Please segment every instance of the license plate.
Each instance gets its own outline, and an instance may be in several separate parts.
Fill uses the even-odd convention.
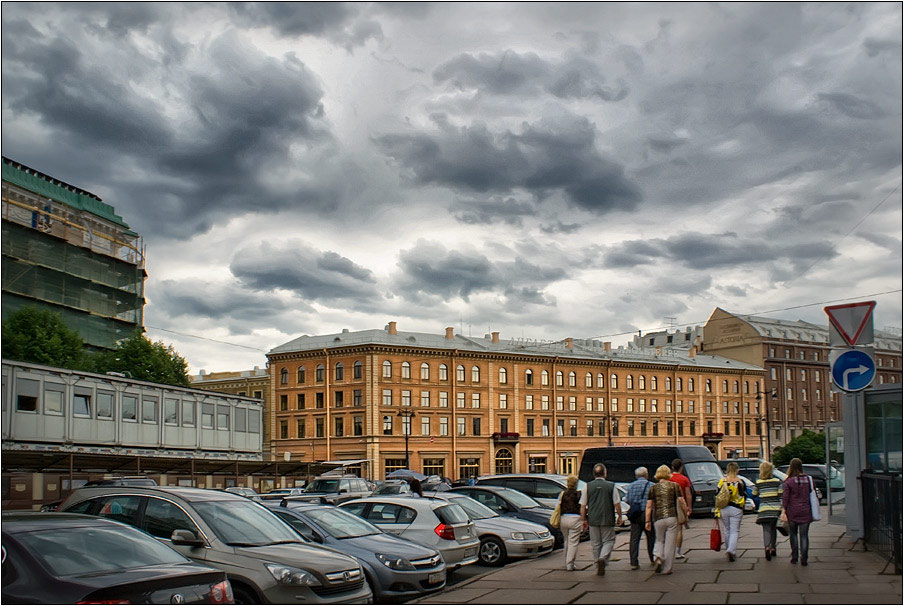
[[[477,548],[470,548],[465,550],[465,552],[464,557],[467,558],[475,556],[477,553]]]
[[[428,576],[428,583],[430,584],[441,583],[445,578],[445,571],[438,572],[432,573]]]

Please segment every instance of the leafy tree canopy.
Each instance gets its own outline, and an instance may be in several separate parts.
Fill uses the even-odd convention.
[[[78,332],[68,328],[59,314],[49,310],[32,307],[25,307],[12,314],[2,326],[2,354],[3,358],[71,369],[84,370],[87,363],[87,357],[84,351],[84,343]]]
[[[791,440],[783,447],[775,449],[772,459],[773,463],[777,466],[789,464],[791,459],[796,457],[801,459],[802,463],[825,463],[825,442],[826,438],[824,433],[818,433],[805,429],[801,435],[796,437]]]
[[[94,372],[120,372],[137,379],[187,387],[190,383],[187,361],[171,347],[161,341],[151,342],[141,331],[137,331],[119,343],[116,349],[97,353],[91,358]]]

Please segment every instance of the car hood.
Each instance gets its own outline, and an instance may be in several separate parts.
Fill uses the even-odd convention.
[[[96,573],[63,577],[68,581],[87,587],[99,588],[137,584],[147,581],[159,582],[162,587],[168,584],[160,581],[166,579],[175,580],[177,585],[181,582],[188,584],[198,582],[208,576],[211,580],[223,578],[223,572],[204,566],[185,563],[187,564],[162,565],[116,570],[98,574]]]
[[[519,517],[528,519],[543,524],[547,523],[553,511],[551,508],[539,507],[527,508],[519,510]]]
[[[532,521],[525,520],[508,517],[500,516],[499,517],[479,519],[473,521],[479,533],[489,531],[493,531],[508,536],[507,533],[516,532],[547,532],[546,527]]]
[[[237,547],[236,551],[248,556],[264,561],[299,567],[311,567],[315,570],[324,573],[349,569],[358,567],[357,561],[350,557],[321,547],[298,543],[300,544],[287,544],[256,547]]]
[[[348,553],[361,557],[355,550],[360,550],[371,556],[377,553],[399,556],[408,559],[420,559],[429,558],[436,554],[435,550],[389,534],[376,534],[345,539],[338,539],[331,546],[336,549],[343,550],[348,548]]]

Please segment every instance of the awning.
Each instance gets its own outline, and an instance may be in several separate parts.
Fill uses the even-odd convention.
[[[319,464],[324,465],[349,466],[356,465],[374,460],[372,459],[349,459],[346,460],[325,461]]]

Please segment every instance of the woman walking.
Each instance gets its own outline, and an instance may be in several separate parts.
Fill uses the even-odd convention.
[[[678,532],[678,508],[681,507],[686,514],[688,510],[685,500],[681,493],[681,488],[675,483],[670,481],[671,469],[666,465],[662,465],[657,470],[654,476],[655,484],[649,488],[645,517],[645,527],[648,531],[655,527],[655,542],[653,552],[656,565],[656,571],[665,574],[671,574],[676,551],[676,544]]]
[[[723,534],[726,545],[727,559],[734,562],[736,555],[738,542],[746,497],[746,486],[744,482],[738,475],[739,467],[737,463],[732,461],[727,465],[725,478],[719,481],[719,491],[725,484],[729,493],[729,500],[727,505],[721,509],[717,508],[714,515],[720,519]]]
[[[781,519],[787,520],[792,553],[791,558],[791,564],[796,564],[799,556],[802,567],[808,565],[808,549],[809,545],[808,534],[810,524],[813,520],[810,502],[810,492],[814,490],[811,478],[803,473],[802,462],[800,458],[793,458],[790,462],[787,473],[788,477],[784,482],[781,500],[782,504]]]
[[[757,514],[757,524],[762,525],[766,560],[771,560],[776,554],[776,528],[782,508],[782,486],[781,481],[773,476],[773,464],[764,460],[759,466],[759,474],[754,491],[754,495],[759,497],[760,501]]]
[[[581,534],[583,527],[580,504],[581,492],[576,490],[579,479],[571,474],[566,480],[566,490],[561,493],[560,500],[560,528],[564,536],[565,547],[564,552],[567,572],[575,570],[575,561]]]

